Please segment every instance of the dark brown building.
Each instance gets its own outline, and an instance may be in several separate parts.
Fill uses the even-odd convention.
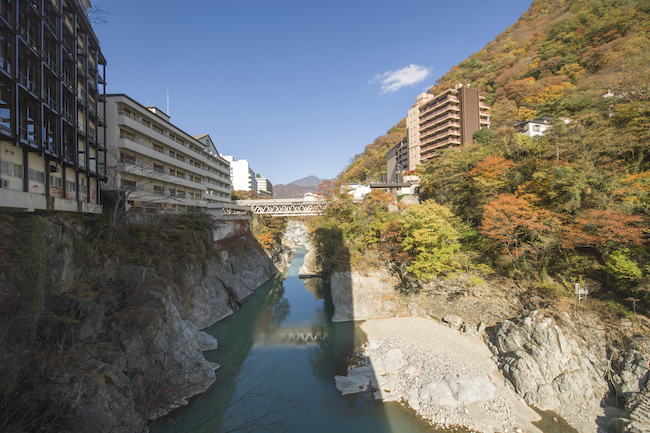
[[[434,156],[439,149],[472,141],[473,133],[484,127],[489,127],[490,123],[489,107],[482,102],[484,97],[480,96],[477,89],[464,86],[460,84],[453,89],[448,89],[421,106],[419,112],[420,161],[424,162]]]
[[[99,185],[106,175],[105,122],[105,60],[87,14],[90,3],[86,0],[0,0],[0,188],[0,210],[13,211],[56,210],[90,212],[101,212]]]

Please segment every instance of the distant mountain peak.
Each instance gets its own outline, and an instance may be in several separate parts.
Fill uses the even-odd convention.
[[[321,182],[325,181],[313,175],[311,175],[304,178],[291,182],[290,183],[290,184],[303,187],[307,187],[318,186]]]

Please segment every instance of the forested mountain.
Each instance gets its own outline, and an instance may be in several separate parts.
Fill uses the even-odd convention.
[[[639,101],[646,98],[644,83],[648,81],[650,12],[650,0],[536,0],[518,21],[504,31],[484,48],[448,71],[430,91],[436,93],[460,83],[479,88],[491,108],[493,129],[511,125],[518,120],[528,120],[540,115],[552,115],[570,118],[578,122],[588,122],[596,111],[620,98]],[[405,134],[403,119],[385,135],[378,138],[360,154],[355,156],[341,174],[341,179],[345,182],[372,180],[386,170],[385,152],[398,140]],[[612,116],[643,132],[644,126],[637,115],[648,111],[643,102],[639,105],[620,106]],[[610,92],[615,98],[602,98]]]
[[[472,268],[539,282],[539,287],[548,296],[572,294],[574,282],[589,282],[590,289],[601,290],[602,298],[612,297],[632,308],[650,296],[650,251],[648,247],[650,220],[650,0],[536,0],[519,20],[481,50],[447,72],[431,91],[437,92],[461,82],[479,88],[492,106],[492,130],[475,133],[474,142],[445,150],[418,170],[422,180],[422,199],[427,200],[432,227],[444,219],[449,225],[444,239],[432,238],[429,245],[410,244],[409,215],[395,217],[379,212],[376,203],[368,209],[368,221],[351,219],[346,239],[361,251],[376,244],[388,261],[426,278]],[[385,150],[398,137],[388,134],[377,139],[344,170],[339,180],[366,180],[385,166]],[[550,114],[559,120],[537,141],[515,133],[511,125],[518,119],[527,119]],[[430,231],[418,232],[418,243]]]
[[[482,50],[472,55],[441,77],[432,90],[436,93],[460,82],[480,89],[487,98],[486,102],[492,106],[492,120],[495,127],[510,125],[515,121],[545,114],[570,117],[576,120],[582,115],[591,113],[595,105],[601,105],[602,97],[610,91],[619,96],[639,90],[634,87],[647,72],[649,53],[648,31],[650,27],[650,1],[610,0],[536,0],[517,22],[503,32]]]

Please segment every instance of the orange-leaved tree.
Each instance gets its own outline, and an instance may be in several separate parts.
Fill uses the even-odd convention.
[[[482,235],[488,238],[504,252],[510,256],[515,266],[520,258],[525,259],[524,255],[528,252],[540,253],[549,242],[542,237],[553,232],[557,223],[557,217],[550,211],[534,206],[529,199],[511,194],[501,194],[494,200],[490,202],[484,207],[483,218],[479,230]]]
[[[645,243],[644,235],[643,218],[637,215],[628,215],[616,209],[590,209],[585,211],[570,224],[564,225],[562,233],[562,246],[567,249],[584,248],[593,248],[606,255],[613,250],[635,246],[640,246]]]

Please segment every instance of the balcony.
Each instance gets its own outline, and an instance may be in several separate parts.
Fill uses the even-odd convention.
[[[439,148],[451,145],[460,145],[461,143],[460,139],[452,138],[454,137],[450,137],[444,140],[436,142],[427,146],[421,144],[420,153],[421,155],[425,155],[427,153]]]
[[[451,136],[460,137],[460,130],[456,129],[452,129],[445,126],[446,127],[437,128],[433,130],[427,132],[427,133],[420,136],[420,146],[422,143],[429,142],[433,139],[434,140],[437,138]]]
[[[420,124],[420,128],[419,129],[421,134],[428,129],[436,127],[441,124],[441,123],[452,119],[456,120],[460,120],[460,115],[453,113],[449,113],[424,124]]]
[[[459,106],[454,104],[448,104],[431,111],[427,111],[420,117],[419,121],[420,123],[424,122],[441,114],[448,111],[460,112]]]
[[[45,94],[44,97],[44,102],[54,111],[58,111],[58,102],[55,98],[55,97],[49,94]]]
[[[38,144],[39,139],[37,132],[36,133],[37,128],[37,124],[29,124],[26,126],[19,126],[19,135],[22,140],[25,140],[32,144]]]
[[[10,23],[11,23],[12,19],[12,11],[4,6],[4,4],[0,4],[0,16],[6,21]]]
[[[36,83],[28,78],[27,75],[22,72],[19,72],[18,75],[20,84],[33,94],[36,95],[37,90],[36,85]]]

